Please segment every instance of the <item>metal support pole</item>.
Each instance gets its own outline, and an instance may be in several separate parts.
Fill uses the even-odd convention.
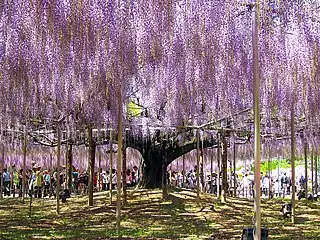
[[[255,187],[255,192],[254,207],[255,217],[254,240],[261,240],[261,208],[260,185],[260,172],[261,174],[260,167],[261,163],[260,154],[260,108],[259,104],[260,98],[259,94],[260,86],[259,72],[258,39],[258,25],[259,25],[258,21],[259,1],[255,1],[254,5],[252,9],[252,40],[253,62],[253,98],[254,120],[254,151],[255,173],[254,181]]]

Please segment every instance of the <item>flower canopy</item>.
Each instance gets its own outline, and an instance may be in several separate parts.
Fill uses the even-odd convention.
[[[66,117],[69,128],[74,130],[87,123],[99,127],[116,124],[118,106],[133,101],[147,109],[151,122],[168,126],[193,124],[198,125],[227,116],[252,107],[252,91],[251,8],[247,1],[195,0],[168,1],[120,0],[53,0],[41,1],[5,0],[0,6],[0,80],[1,122],[4,127],[34,119],[58,119],[62,116]],[[287,122],[292,101],[294,101],[296,121],[311,135],[319,125],[320,80],[319,75],[320,35],[320,1],[269,1],[259,1],[259,58],[261,85],[262,131],[286,134],[289,129]],[[251,119],[246,117],[234,119],[233,128],[242,128]],[[125,93],[121,103],[116,96],[119,89]]]

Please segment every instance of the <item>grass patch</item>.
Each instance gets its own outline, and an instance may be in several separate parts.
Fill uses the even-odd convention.
[[[168,201],[163,201],[161,190],[155,190],[138,190],[129,193],[128,204],[122,208],[121,237],[125,239],[239,239],[243,228],[252,226],[253,206],[253,200],[229,198],[227,203],[221,204],[210,194],[202,194],[200,205],[196,203],[195,192],[178,189],[171,189]],[[95,207],[87,207],[87,197],[83,196],[72,197],[66,204],[61,204],[61,215],[56,215],[55,210],[55,200],[42,199],[34,201],[32,207],[32,216],[28,218],[29,204],[24,204],[18,199],[3,199],[0,204],[0,239],[94,239],[117,239],[117,234],[115,228],[115,204],[108,205],[105,193],[95,193]],[[279,211],[282,199],[262,200],[262,225],[269,229],[269,239],[320,239],[320,211],[319,202],[298,201],[296,212],[296,222],[295,226],[288,220],[282,218]],[[214,210],[210,207],[214,204]]]

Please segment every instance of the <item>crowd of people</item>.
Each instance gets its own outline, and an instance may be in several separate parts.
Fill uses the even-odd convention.
[[[285,171],[280,174],[275,176],[271,176],[266,173],[261,173],[260,184],[261,190],[261,194],[265,197],[284,197],[291,194],[292,183],[292,179]],[[227,173],[227,190],[231,196],[234,192],[235,187],[237,197],[238,196],[242,196],[248,198],[254,198],[254,175],[249,173],[245,173],[240,178],[237,174],[233,174]],[[197,186],[197,176],[196,165],[195,168],[185,172],[169,171],[167,175],[168,175],[168,182],[173,186],[182,187],[191,189],[195,189]],[[222,190],[222,173],[220,173],[220,181],[218,181],[218,173],[207,173],[206,176],[199,176],[200,182],[200,190],[215,194],[217,193],[218,189]],[[304,190],[306,182],[305,178],[301,175],[295,179],[296,192]],[[219,183],[220,188],[216,187]],[[314,186],[316,190],[318,186]]]
[[[8,168],[4,168],[3,173],[0,172],[0,178],[3,178],[3,186],[2,191],[4,196],[17,196],[21,197],[24,193],[26,197],[42,198],[56,196],[56,191],[58,179],[57,173],[57,169],[44,169],[33,161],[31,168],[26,170],[25,192],[23,193],[23,182],[24,174],[23,169],[16,169],[15,165],[13,165]],[[116,169],[112,169],[110,175],[110,169],[106,170],[100,169],[94,174],[93,183],[95,191],[99,190],[104,191],[112,189],[116,189],[117,183],[117,174]],[[76,194],[87,194],[89,181],[89,171],[81,171],[74,168],[72,170],[70,192]],[[126,171],[126,187],[134,187],[138,184],[140,177],[138,167],[134,166],[132,170],[128,169]],[[67,189],[68,187],[67,171],[65,166],[63,166],[60,171],[60,181],[61,189]]]
[[[55,196],[58,179],[57,173],[57,169],[44,169],[32,161],[32,168],[26,170],[26,175],[25,192],[26,196],[31,196],[38,198]],[[261,173],[260,183],[262,195],[266,197],[277,197],[291,195],[292,179],[286,172],[282,172],[279,176],[270,176],[267,174]],[[71,193],[80,194],[88,194],[89,175],[88,171],[79,171],[73,167],[71,182],[67,178],[67,171],[64,165],[60,171],[60,179],[61,189],[68,188]],[[236,190],[236,195],[248,198],[254,197],[254,181],[253,174],[246,173],[239,177],[237,174],[227,174],[227,191],[232,195]],[[3,192],[4,196],[13,196],[17,195],[21,197],[23,193],[23,169],[17,170],[14,164],[8,168],[4,168],[3,173],[0,173],[3,180]],[[185,172],[167,171],[167,182],[173,186],[194,189],[197,187],[197,168],[195,165],[194,169]],[[112,169],[110,175],[110,169],[105,170],[100,169],[94,174],[93,185],[95,190],[107,191],[111,189],[116,189],[117,183],[117,174],[116,169]],[[218,189],[222,190],[222,172],[219,181],[217,173],[205,173],[200,168],[200,187],[202,191],[217,194]],[[125,182],[127,187],[135,187],[138,183],[140,178],[140,174],[137,166],[134,166],[132,170],[126,169]],[[295,184],[299,189],[296,190],[303,190],[306,183],[304,176],[300,176],[296,180]],[[121,183],[123,179],[121,172]],[[218,183],[220,187],[217,187]]]

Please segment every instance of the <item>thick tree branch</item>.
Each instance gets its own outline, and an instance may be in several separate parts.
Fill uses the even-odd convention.
[[[175,145],[177,146],[170,147],[167,149],[168,153],[167,158],[167,164],[169,164],[179,157],[195,149],[196,149],[197,145],[196,139],[193,140],[188,142],[181,146]],[[211,147],[217,144],[217,143],[216,139],[204,139],[203,142],[203,146],[204,148]]]

